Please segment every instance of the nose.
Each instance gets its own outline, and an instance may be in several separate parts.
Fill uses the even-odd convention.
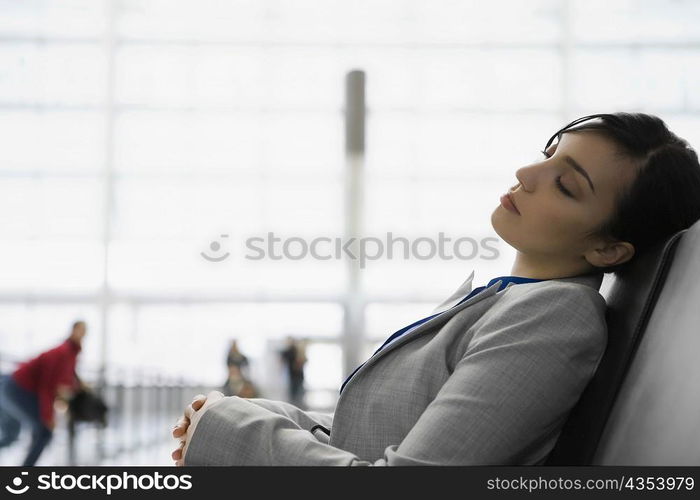
[[[522,190],[527,191],[529,190],[525,187],[530,185],[528,180],[527,185],[525,181],[526,177],[529,177],[527,170],[526,171],[527,167],[525,167],[518,169],[515,173],[516,179],[518,180],[518,184],[521,188]]]
[[[532,192],[536,187],[539,173],[542,169],[540,164],[538,163],[519,168],[514,173],[523,191],[528,192]]]

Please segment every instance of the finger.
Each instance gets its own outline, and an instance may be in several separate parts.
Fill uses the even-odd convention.
[[[184,424],[186,424],[190,421],[189,420],[186,416],[185,418],[184,413],[183,416],[178,419],[176,423],[173,427],[173,429],[180,427]]]
[[[179,456],[180,457],[176,459],[175,465],[180,467],[184,466],[184,461],[187,450],[187,444],[183,442],[183,447]]]
[[[182,417],[173,428],[172,435],[175,439],[179,437],[186,433],[186,431],[190,424],[190,420],[186,417]]]
[[[185,412],[184,413],[186,418],[191,419],[195,411],[191,404],[185,408]]]
[[[178,448],[172,452],[171,456],[173,460],[179,460],[183,458],[182,455],[184,454],[182,453],[184,446],[185,442],[182,442]]]
[[[193,400],[192,404],[191,405],[195,411],[199,410],[206,402],[206,397],[202,396],[201,398]]]
[[[171,452],[171,457],[174,459],[172,460],[177,460],[181,458],[182,450],[182,443],[180,443],[180,444],[176,449]]]

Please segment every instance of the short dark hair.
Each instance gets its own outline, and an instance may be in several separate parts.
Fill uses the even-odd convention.
[[[638,175],[618,196],[614,213],[611,218],[589,233],[631,243],[640,254],[650,247],[680,230],[688,228],[700,218],[700,167],[697,154],[686,141],[670,131],[665,123],[657,116],[641,113],[618,112],[583,116],[569,123],[554,134],[547,143],[545,150],[564,133],[582,130],[596,131],[613,141],[620,149],[621,153],[639,165]],[[627,262],[601,269],[606,273],[617,273],[627,266]]]
[[[74,330],[80,325],[81,325],[85,326],[86,324],[84,320],[76,320],[72,325],[72,330]]]

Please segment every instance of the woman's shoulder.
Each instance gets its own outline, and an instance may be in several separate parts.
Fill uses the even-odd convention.
[[[605,319],[606,303],[604,298],[595,287],[576,281],[554,279],[538,282],[512,285],[501,291],[501,296],[488,313],[492,315],[501,315],[512,318],[528,317],[544,324],[574,323],[588,326],[590,330],[599,331],[605,330]]]
[[[563,306],[573,304],[579,304],[583,307],[588,305],[604,311],[606,306],[605,298],[601,295],[597,286],[600,283],[593,278],[585,279],[574,277],[570,278],[553,279],[530,283],[526,283],[508,286],[504,291],[502,299],[508,302],[532,302],[541,301],[546,302],[553,306]]]
[[[545,356],[548,351],[555,357],[563,354],[572,359],[584,352],[586,356],[599,356],[604,350],[607,343],[608,331],[605,316],[605,300],[595,288],[575,283],[552,280],[540,282],[512,285],[499,292],[500,298],[493,303],[473,325],[470,349],[509,346],[516,348],[535,346],[540,355]]]

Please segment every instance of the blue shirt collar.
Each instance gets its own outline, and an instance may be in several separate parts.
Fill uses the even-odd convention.
[[[544,281],[547,279],[540,279],[530,278],[515,276],[500,276],[490,280],[486,286],[486,288],[491,286],[500,280],[502,281],[499,287],[498,291],[500,291],[507,287],[511,283],[519,284],[526,283],[530,283]]]

